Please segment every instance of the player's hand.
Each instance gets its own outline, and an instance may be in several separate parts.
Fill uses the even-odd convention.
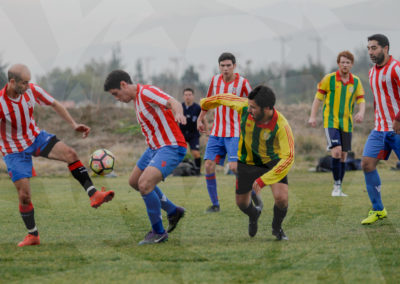
[[[254,181],[253,186],[252,184],[252,189],[254,190],[256,194],[259,194],[262,188],[257,182],[258,181]]]
[[[312,127],[316,127],[317,123],[316,124],[316,119],[312,117],[310,117],[308,121],[308,124]]]
[[[206,128],[204,124],[201,120],[198,119],[197,124],[197,128],[200,133],[204,133],[206,132]]]
[[[359,111],[354,117],[354,121],[357,123],[361,123],[363,121],[364,115],[359,113]]]
[[[79,124],[75,127],[75,131],[83,133],[82,134],[82,138],[86,138],[88,135],[91,129],[87,126],[83,124]]]
[[[186,120],[186,116],[182,115],[184,114],[177,113],[175,117],[175,121],[179,123],[179,124],[186,125],[187,121]]]
[[[394,120],[393,123],[393,129],[396,134],[400,134],[400,121]]]

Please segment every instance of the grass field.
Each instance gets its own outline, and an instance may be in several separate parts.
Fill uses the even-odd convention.
[[[289,176],[290,190],[289,212],[283,226],[290,240],[286,242],[277,242],[271,234],[272,209],[273,203],[269,189],[263,189],[264,210],[259,220],[259,232],[252,240],[247,235],[248,218],[237,209],[234,203],[234,176],[217,175],[222,212],[215,214],[205,214],[204,210],[209,204],[204,178],[190,177],[170,177],[160,186],[170,199],[187,209],[187,214],[166,243],[154,246],[140,246],[136,245],[150,228],[143,201],[138,194],[127,187],[127,175],[112,179],[102,178],[95,179],[95,184],[108,186],[116,191],[116,199],[96,210],[91,208],[86,195],[73,178],[32,178],[33,201],[42,244],[38,246],[19,248],[15,245],[24,237],[26,231],[19,215],[16,191],[8,178],[0,178],[0,283],[20,282],[39,283],[125,283],[129,282],[140,283],[400,283],[400,193],[398,189],[399,173],[388,170],[381,170],[383,185],[383,198],[389,217],[370,226],[360,226],[360,220],[366,216],[370,205],[364,186],[362,171],[346,174],[344,190],[350,196],[345,198],[330,198],[331,184],[331,175],[294,170]]]

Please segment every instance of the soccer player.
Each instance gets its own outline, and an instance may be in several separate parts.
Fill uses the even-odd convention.
[[[0,150],[4,156],[3,158],[12,181],[17,189],[19,201],[19,209],[23,220],[28,231],[28,235],[17,246],[40,245],[40,239],[34,216],[34,209],[31,199],[30,179],[32,175],[32,156],[39,156],[68,163],[68,167],[74,177],[83,187],[91,199],[91,207],[98,208],[102,203],[110,201],[114,195],[114,191],[97,191],[92,182],[86,169],[73,149],[59,140],[56,136],[38,128],[33,117],[33,111],[35,104],[51,106],[74,130],[82,133],[84,139],[89,133],[91,128],[82,124],[77,124],[65,108],[56,100],[39,86],[30,82],[31,74],[27,66],[20,64],[14,64],[8,71],[8,83],[0,92]]]
[[[288,240],[281,226],[287,213],[288,205],[288,184],[287,175],[294,161],[294,142],[291,129],[285,117],[274,108],[275,102],[275,93],[267,86],[258,86],[249,94],[248,98],[241,98],[231,94],[220,94],[201,100],[202,109],[207,110],[223,105],[236,110],[240,116],[240,136],[238,148],[238,169],[236,188],[236,203],[242,212],[249,216],[248,234],[252,237],[256,235],[258,227],[257,222],[262,210],[253,204],[251,196],[252,188],[258,193],[265,186],[270,184],[275,203],[273,209],[274,215],[272,225],[272,234],[279,240]]]
[[[343,51],[338,54],[337,58],[338,70],[326,75],[318,85],[318,89],[313,102],[310,117],[308,122],[312,127],[316,127],[316,117],[321,101],[323,101],[323,124],[328,146],[331,152],[332,158],[332,171],[334,182],[333,190],[331,196],[347,196],[342,190],[342,184],[345,173],[345,163],[348,151],[351,151],[351,145],[353,125],[353,119],[352,115],[355,103],[357,103],[359,109],[354,117],[354,121],[358,123],[362,123],[365,112],[365,106],[364,91],[360,79],[350,72],[354,62],[354,55],[348,51]]]
[[[364,172],[366,186],[369,197],[372,204],[372,208],[369,212],[368,217],[362,220],[361,224],[371,224],[388,216],[381,199],[381,181],[376,166],[380,160],[387,160],[392,150],[394,150],[398,158],[400,158],[400,133],[399,129],[400,115],[400,62],[394,59],[389,53],[389,40],[384,34],[374,34],[368,38],[368,51],[371,61],[376,64],[369,70],[369,82],[374,96],[375,118],[375,127],[371,132],[368,137],[364,148],[362,160],[362,168]]]
[[[162,243],[168,239],[168,233],[173,231],[185,212],[184,208],[178,207],[169,200],[163,193],[157,184],[166,178],[183,159],[186,153],[186,142],[180,129],[178,123],[185,124],[186,122],[181,103],[176,100],[155,86],[133,83],[128,73],[122,70],[114,70],[107,77],[104,84],[104,90],[112,95],[119,101],[125,103],[129,103],[133,101],[135,107],[137,120],[139,122],[148,147],[136,164],[129,178],[129,183],[131,187],[140,192],[146,206],[148,215],[152,229],[138,245]],[[161,208],[167,212],[169,224],[167,231],[164,229],[161,216]]]
[[[186,141],[190,145],[191,153],[194,159],[196,170],[197,175],[200,175],[201,163],[200,150],[199,142],[200,134],[197,128],[197,120],[201,111],[200,105],[194,102],[194,90],[190,88],[185,88],[183,92],[184,102],[182,103],[183,111],[187,121],[186,125],[180,124],[180,128],[183,134]]]
[[[233,173],[237,174],[238,145],[240,128],[239,121],[239,116],[236,110],[221,105],[214,111],[214,121],[209,139],[208,140],[204,158],[205,162],[206,182],[208,191],[212,204],[206,211],[209,213],[220,212],[220,206],[217,192],[216,171],[216,164],[223,165],[226,155],[228,155],[228,160],[229,168]],[[207,97],[225,93],[230,93],[240,97],[247,97],[251,89],[249,82],[237,73],[233,73],[236,67],[236,59],[234,55],[230,53],[222,53],[218,59],[220,74],[213,76],[207,93]],[[200,132],[204,133],[206,129],[205,119],[206,111],[202,109],[197,122],[197,126]],[[253,192],[253,198],[257,205],[262,208],[262,200]]]

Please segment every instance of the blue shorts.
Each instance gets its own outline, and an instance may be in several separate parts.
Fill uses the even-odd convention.
[[[142,155],[138,161],[137,165],[140,170],[144,171],[146,167],[151,166],[157,168],[161,172],[164,180],[172,172],[184,158],[186,154],[186,148],[181,146],[165,146],[158,149],[154,149],[148,148]]]
[[[341,146],[343,152],[347,152],[351,151],[352,132],[345,132],[335,128],[325,128],[325,133],[327,141],[328,147],[326,148],[331,149],[335,147],[340,146]]]
[[[18,153],[7,154],[3,159],[7,167],[8,173],[11,178],[13,182],[17,181],[23,178],[28,178],[32,177],[32,171],[33,165],[32,160],[32,156],[40,156],[44,149],[47,153],[52,149],[46,149],[46,146],[52,141],[58,142],[58,139],[56,139],[55,135],[47,133],[46,131],[42,130],[36,138],[33,144],[23,151]],[[55,143],[51,143],[53,147]]]
[[[237,162],[238,158],[238,149],[239,137],[222,137],[210,136],[207,144],[205,153],[204,160],[214,160],[217,164],[222,165],[224,164],[225,157],[228,153],[228,162]]]
[[[395,132],[391,131],[386,132],[380,131],[372,130],[367,139],[363,152],[363,156],[375,158],[382,160],[387,160],[390,156],[392,149],[396,154],[399,159],[400,157],[400,135],[396,135]]]

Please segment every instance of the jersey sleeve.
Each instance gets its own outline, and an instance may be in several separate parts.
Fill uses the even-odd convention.
[[[160,106],[166,106],[168,101],[168,100],[172,97],[158,88],[153,86],[149,87],[151,88],[147,88],[143,89],[142,94],[142,100],[156,104]]]
[[[213,88],[214,84],[215,76],[213,76],[208,89],[207,93],[207,97],[209,97],[213,95],[214,94],[213,89],[214,91],[214,86]]]
[[[316,98],[322,101],[325,100],[325,97],[329,90],[329,81],[328,76],[325,76],[319,83],[317,86],[317,91],[315,95],[315,99]]]
[[[292,132],[290,127],[287,123],[286,125],[278,130],[277,135],[280,151],[280,161],[269,171],[260,177],[257,181],[261,187],[277,183],[285,177],[288,173],[292,166],[294,162],[294,141]]]
[[[41,105],[51,105],[56,100],[42,88],[39,86],[35,84],[30,84],[30,88],[34,96],[35,100],[35,101]]]
[[[226,94],[220,94],[212,96],[207,98],[203,98],[200,102],[200,105],[202,109],[207,111],[208,110],[215,108],[222,105],[229,107],[241,113],[244,107],[248,106],[248,102],[247,98],[242,98],[232,94],[228,93]]]
[[[358,84],[356,89],[355,92],[356,99],[356,103],[359,104],[363,102],[365,103],[365,93],[362,85],[361,80],[358,80]]]
[[[241,90],[240,97],[245,97],[247,98],[249,94],[252,90],[252,89],[247,79],[245,79],[243,83],[242,92]]]

